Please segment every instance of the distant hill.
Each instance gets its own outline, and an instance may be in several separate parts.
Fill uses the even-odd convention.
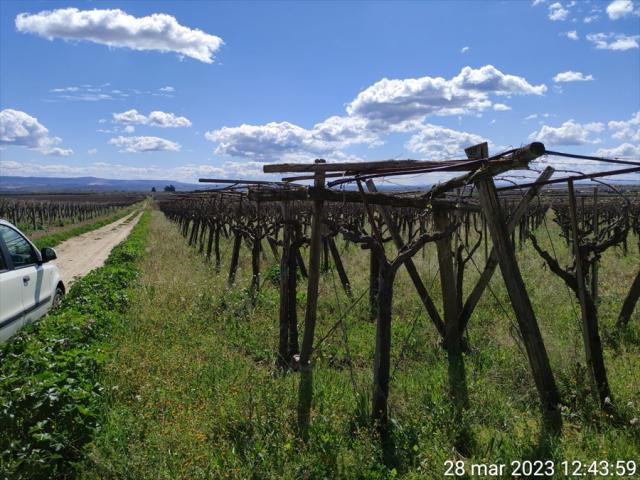
[[[179,182],[171,180],[128,180],[108,179],[93,177],[78,177],[72,178],[46,177],[0,176],[0,193],[43,193],[66,192],[111,192],[115,191],[138,192],[148,192],[154,187],[161,192],[166,185],[172,185],[179,191],[186,191],[198,189],[211,188],[213,184],[194,184]]]

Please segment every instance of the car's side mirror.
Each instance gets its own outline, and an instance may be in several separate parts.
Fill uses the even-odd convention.
[[[44,247],[41,251],[42,262],[44,263],[57,259],[57,255],[54,249],[49,247]]]

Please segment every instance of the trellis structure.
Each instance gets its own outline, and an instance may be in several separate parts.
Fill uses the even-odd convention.
[[[376,320],[375,356],[373,363],[372,415],[384,438],[387,432],[394,274],[404,265],[448,355],[451,395],[459,413],[468,405],[463,355],[467,346],[462,335],[495,270],[500,267],[539,396],[545,425],[557,433],[561,429],[560,398],[540,330],[515,256],[516,238],[522,243],[529,239],[550,267],[575,293],[581,305],[585,351],[595,393],[605,408],[611,401],[597,323],[597,259],[605,249],[625,241],[630,230],[638,234],[640,199],[624,197],[624,208],[611,209],[611,200],[594,202],[596,214],[586,215],[584,195],[578,206],[573,182],[618,174],[640,172],[640,163],[611,159],[588,159],[624,164],[624,169],[553,179],[554,168],[545,168],[535,182],[497,188],[493,178],[517,169],[527,169],[532,161],[550,152],[538,142],[489,157],[487,143],[466,149],[468,159],[442,162],[403,160],[351,163],[328,163],[320,159],[311,164],[266,164],[264,173],[297,174],[277,182],[228,180],[229,187],[210,192],[177,196],[161,202],[161,209],[180,224],[184,234],[210,258],[215,244],[216,265],[220,267],[219,235],[234,238],[228,282],[234,282],[241,242],[246,241],[252,252],[252,292],[260,287],[260,253],[265,239],[280,267],[280,298],[278,366],[300,371],[298,416],[301,438],[307,437],[313,386],[313,359],[320,273],[332,260],[347,295],[355,297],[334,239],[337,235],[370,251],[370,278],[369,297]],[[561,227],[574,249],[574,266],[564,269],[538,245],[532,233],[544,220],[549,207],[553,207]],[[375,178],[453,171],[454,177],[423,192],[383,194],[376,189]],[[430,241],[436,244],[443,302],[441,315],[412,258]],[[484,243],[485,266],[467,298],[463,298],[464,266]],[[298,270],[308,277],[303,335],[299,345],[296,296]],[[625,301],[618,324],[627,324],[640,294],[639,271]],[[544,185],[568,182],[568,203],[552,195],[540,196]],[[303,261],[301,246],[308,245],[308,262]],[[342,189],[346,183],[356,184],[357,190]],[[311,187],[294,182],[313,181]],[[388,241],[395,245],[395,250],[385,247]],[[592,286],[586,285],[589,272]]]

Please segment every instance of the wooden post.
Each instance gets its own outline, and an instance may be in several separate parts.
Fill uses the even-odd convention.
[[[593,301],[594,305],[597,310],[598,302],[598,261],[599,260],[595,259],[592,265],[591,274],[591,294]],[[593,194],[593,230],[594,238],[597,240],[599,233],[599,223],[598,200],[598,188],[595,186]]]
[[[291,251],[292,227],[290,221],[290,213],[289,202],[285,201],[281,204],[284,226],[282,252],[280,259],[280,299],[279,322],[279,343],[277,365],[282,368],[288,367],[290,360],[288,357],[289,351],[289,327],[290,321],[289,316],[290,312],[289,303],[289,287],[290,283],[289,274]]]
[[[617,323],[617,328],[624,328],[628,324],[637,303],[640,298],[640,269],[635,277],[633,282],[623,304]]]
[[[488,285],[498,264],[498,259],[495,247],[492,247],[491,251],[485,263],[485,267],[475,286],[466,301],[460,313],[460,321],[462,330],[464,330],[474,310],[484,291]],[[525,214],[530,203],[537,195],[543,187],[542,185],[535,185],[529,188],[529,189],[516,208],[508,220],[507,229],[508,234],[513,230],[518,222]],[[537,182],[543,182],[549,179],[553,174],[555,170],[551,167],[546,167],[542,174],[538,177]],[[483,216],[483,222],[485,230],[485,242],[487,242],[486,233],[486,222]]]
[[[332,236],[325,238],[331,254],[337,271],[345,292],[350,299],[353,295],[349,279],[342,263],[338,249]]]
[[[388,418],[388,399],[390,372],[391,328],[391,323],[393,292],[393,285],[395,274],[386,260],[377,258],[380,269],[380,279],[378,295],[376,337],[374,360],[374,370],[372,408],[372,416],[384,435],[386,431],[386,425]],[[372,248],[372,255],[376,255]]]
[[[242,237],[240,232],[236,230],[234,233],[234,240],[228,280],[229,287],[235,283],[235,277],[238,264],[239,257],[239,253],[241,244]]]
[[[221,261],[220,248],[220,226],[217,222],[216,224],[214,242],[215,262],[215,266],[216,272],[220,270]]]
[[[557,433],[561,432],[562,422],[559,407],[560,399],[541,334],[516,260],[515,253],[510,243],[508,233],[493,180],[493,178],[477,180],[476,185],[479,192],[481,206],[484,212],[502,273],[518,323],[540,399],[545,422],[551,429]]]
[[[299,386],[298,422],[300,436],[305,442],[308,438],[308,429],[313,387],[312,378],[312,366],[310,362],[315,330],[321,257],[322,251],[322,232],[324,227],[322,223],[323,211],[323,200],[313,200],[313,214],[311,226],[310,250],[307,295],[307,304],[305,314],[303,341],[300,356],[300,366],[301,378]],[[325,188],[325,172],[316,172],[314,183],[315,188]],[[325,160],[316,160],[315,164],[325,163]]]
[[[444,343],[448,359],[448,372],[450,393],[455,405],[455,414],[458,420],[461,418],[462,410],[468,407],[468,394],[464,362],[462,354],[462,337],[463,331],[460,326],[458,313],[459,307],[456,280],[453,259],[451,239],[450,235],[436,241],[436,245],[442,294],[445,328]],[[434,209],[434,224],[437,231],[445,231],[449,226],[449,219],[446,213],[440,209]]]
[[[601,342],[599,334],[597,314],[595,310],[595,306],[586,289],[584,268],[582,262],[581,245],[573,180],[568,180],[569,207],[574,250],[577,287],[581,310],[584,343],[586,360],[595,391],[602,407],[607,407],[611,401],[611,396],[604,361]]]
[[[379,280],[380,272],[380,262],[372,248],[370,251],[369,288],[370,317],[373,321],[377,317],[379,285],[380,279]]]
[[[447,347],[453,347],[455,343],[459,343],[461,335],[458,323],[458,307],[456,291],[456,285],[451,246],[451,236],[436,241],[436,244],[443,303],[445,331],[445,344]],[[437,231],[445,231],[449,224],[449,219],[445,212],[439,209],[434,209],[434,223]]]
[[[445,332],[445,327],[437,309],[422,280],[412,259],[408,257],[404,264],[423,304],[440,335],[444,338]],[[400,234],[396,223],[391,216],[388,207],[377,205],[378,210],[383,219],[396,246],[400,250],[406,246]],[[366,183],[368,190],[375,193],[377,189],[373,180],[369,179]]]

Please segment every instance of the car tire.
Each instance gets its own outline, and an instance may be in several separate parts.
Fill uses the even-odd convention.
[[[62,286],[58,285],[56,288],[52,303],[52,309],[56,309],[60,304],[61,303],[64,296],[64,290]]]

